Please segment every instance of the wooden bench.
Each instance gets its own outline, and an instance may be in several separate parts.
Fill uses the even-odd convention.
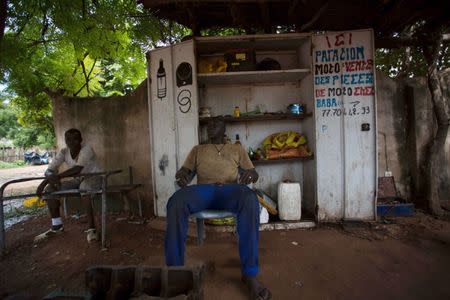
[[[123,201],[126,205],[128,204],[127,193],[141,186],[141,184],[135,184],[133,181],[133,176],[131,167],[128,168],[129,176],[129,184],[115,185],[108,186],[108,178],[111,176],[122,172],[122,170],[117,170],[104,172],[80,174],[73,176],[67,176],[72,178],[81,177],[87,177],[100,176],[102,179],[102,188],[91,193],[101,195],[101,232],[102,236],[101,240],[103,249],[106,245],[106,224],[107,202],[107,193],[120,193]],[[45,179],[45,177],[32,177],[30,178],[25,178],[8,181],[0,187],[0,203],[1,207],[0,212],[0,252],[3,253],[6,249],[4,220],[3,201],[8,200],[37,196],[36,193],[17,195],[5,197],[3,195],[7,186],[16,183],[28,181]],[[53,196],[56,198],[63,198],[63,208],[65,216],[67,217],[67,198],[72,197],[81,197],[81,191],[78,189],[71,189],[69,190],[62,190],[44,194],[47,196]],[[139,214],[142,218],[142,204],[140,196],[138,195]]]

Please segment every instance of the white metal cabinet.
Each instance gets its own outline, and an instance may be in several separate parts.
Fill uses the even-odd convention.
[[[276,186],[281,179],[290,178],[301,183],[304,194],[303,206],[311,212],[318,208],[316,217],[319,221],[345,219],[373,219],[375,215],[376,163],[376,107],[373,59],[373,34],[371,29],[318,35],[297,34],[199,38],[152,51],[150,55],[149,77],[151,81],[149,100],[152,142],[152,159],[154,175],[155,213],[159,216],[165,216],[166,202],[175,190],[174,181],[175,171],[180,167],[191,148],[198,143],[199,131],[198,106],[210,106],[214,115],[231,114],[234,106],[239,105],[243,111],[252,110],[258,105],[270,111],[284,110],[289,102],[299,102],[307,104],[308,111],[314,111],[314,119],[310,118],[300,122],[289,121],[265,123],[230,124],[227,128],[227,134],[233,138],[235,134],[239,134],[244,145],[256,147],[266,135],[283,130],[298,130],[308,136],[310,148],[314,151],[314,161],[257,166],[261,176],[257,186],[273,194]],[[229,49],[237,49],[255,46],[257,61],[267,56],[274,57],[281,63],[282,71],[258,71],[227,73],[196,74],[196,66],[198,57],[220,58]],[[193,81],[180,86],[176,70],[184,62],[190,63]],[[161,76],[158,72],[160,59],[165,69],[166,94],[163,93]]]

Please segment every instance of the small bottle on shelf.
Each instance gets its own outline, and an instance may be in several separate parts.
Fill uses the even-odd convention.
[[[250,160],[254,160],[255,158],[255,154],[254,150],[250,147],[249,146],[248,155],[250,159]]]
[[[239,134],[236,134],[236,139],[235,144],[237,144],[241,145]]]
[[[239,106],[235,106],[233,114],[235,118],[239,118],[240,116],[240,110]]]

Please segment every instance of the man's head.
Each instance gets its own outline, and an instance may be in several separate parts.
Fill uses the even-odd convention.
[[[207,127],[208,138],[213,141],[219,141],[221,142],[225,133],[225,123],[223,119],[219,118],[213,118],[208,122]]]
[[[81,132],[77,129],[73,128],[68,130],[65,132],[65,142],[67,146],[70,150],[76,150],[80,148],[81,148],[81,144],[82,140]]]

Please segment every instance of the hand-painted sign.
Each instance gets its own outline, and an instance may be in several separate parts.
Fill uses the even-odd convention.
[[[319,220],[333,219],[372,219],[374,215],[374,204],[376,184],[376,142],[375,103],[375,84],[373,50],[373,32],[369,30],[360,30],[351,32],[327,33],[313,36],[313,50],[312,54],[314,78],[314,96],[316,129],[317,181],[318,216]]]
[[[186,89],[184,89],[180,91],[177,97],[177,102],[179,105],[179,110],[183,113],[187,113],[190,111],[192,103],[191,102],[192,93],[188,90]]]
[[[375,95],[374,82],[374,64],[373,59],[372,46],[366,44],[367,40],[354,38],[353,33],[345,33],[324,35],[322,45],[316,45],[313,55],[314,65],[314,80],[315,88],[314,95],[316,108],[320,110],[319,114],[323,117],[345,116],[352,117],[359,115],[370,114],[373,109],[364,99],[366,97],[372,97]]]

